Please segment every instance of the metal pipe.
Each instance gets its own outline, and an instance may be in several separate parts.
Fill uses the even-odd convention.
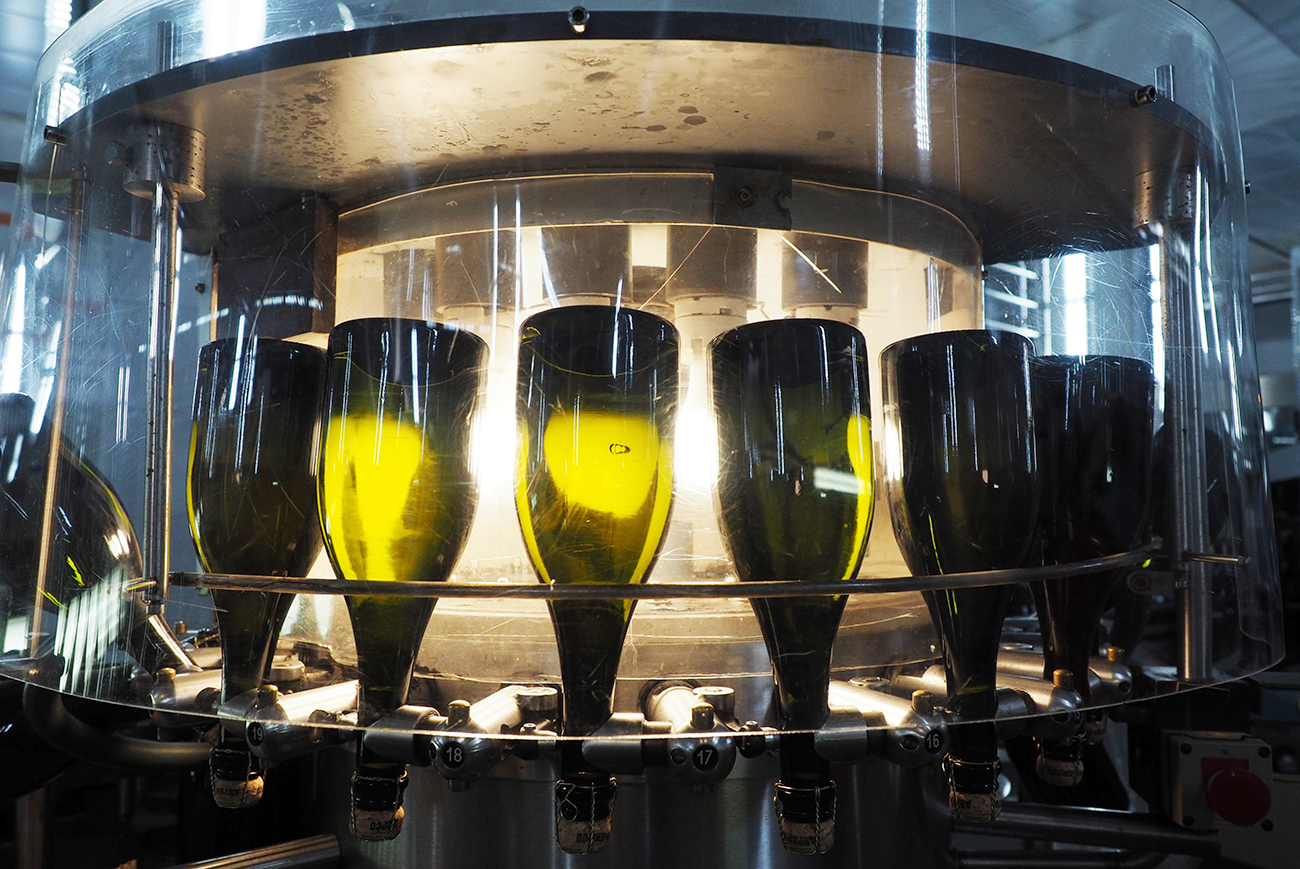
[[[147,418],[147,451],[145,475],[143,563],[145,578],[150,584],[144,593],[150,613],[160,613],[168,593],[172,414],[172,361],[176,323],[175,301],[177,286],[178,248],[178,200],[162,176],[153,183],[152,213],[153,272],[150,289],[150,319],[147,363],[149,370],[146,388]]]
[[[1142,851],[1209,857],[1219,856],[1220,842],[1217,833],[1198,833],[1182,828],[1164,816],[1108,810],[1006,803],[996,821],[989,823],[972,823],[953,819],[953,833],[969,833]]]
[[[61,694],[32,684],[26,684],[23,695],[24,711],[37,734],[54,747],[75,758],[98,765],[138,772],[169,771],[188,769],[207,763],[211,746],[205,742],[160,742],[124,736],[91,726],[72,715],[65,706]]]
[[[1170,472],[1168,505],[1174,511],[1169,556],[1178,577],[1179,676],[1188,681],[1206,681],[1211,675],[1210,623],[1211,609],[1208,565],[1187,559],[1188,554],[1209,552],[1205,503],[1207,484],[1199,329],[1201,295],[1198,291],[1197,221],[1166,222],[1160,246],[1166,350],[1166,394],[1165,427]],[[1195,185],[1196,212],[1203,207],[1199,171],[1187,182]]]
[[[332,833],[315,836],[208,860],[175,865],[170,869],[330,869],[343,865],[339,840]]]
[[[16,798],[14,805],[14,819],[15,825],[14,838],[16,869],[43,869],[45,863],[46,841],[48,833],[47,823],[49,806],[47,790],[43,787]]]
[[[201,670],[177,639],[172,631],[160,614],[156,613],[148,616],[146,620],[147,630],[161,653],[170,659],[165,664],[175,670],[183,672],[197,672]]]
[[[1168,855],[1156,852],[1125,851],[1121,852],[1081,852],[1049,850],[1039,851],[962,852],[956,855],[953,865],[957,869],[1152,869],[1164,861]]]
[[[40,639],[46,631],[40,624],[45,611],[43,600],[49,580],[51,545],[58,494],[59,459],[62,449],[63,416],[70,363],[74,305],[84,213],[85,180],[79,168],[71,179],[65,291],[52,403],[54,412],[49,415],[48,454],[34,593],[33,616],[29,653],[33,657],[38,656]]]
[[[245,591],[276,591],[300,594],[381,594],[394,597],[499,598],[546,600],[683,599],[786,597],[855,594],[890,594],[906,591],[940,591],[952,588],[988,587],[1071,577],[1141,564],[1149,560],[1155,550],[1143,549],[1065,564],[929,576],[908,576],[832,581],[779,580],[755,582],[657,583],[629,586],[606,584],[440,583],[435,590],[425,581],[341,580],[176,572],[172,578],[176,584],[191,587]]]

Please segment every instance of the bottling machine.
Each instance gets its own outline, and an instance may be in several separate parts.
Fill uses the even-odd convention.
[[[1149,712],[1193,689],[1233,683],[1282,658],[1281,611],[1245,263],[1245,190],[1231,85],[1210,35],[1164,0],[1039,4],[1026,0],[598,3],[108,0],[75,24],[41,60],[4,275],[0,376],[2,675],[26,684],[27,712],[73,752],[148,769],[206,766],[219,812],[252,812],[307,757],[316,775],[310,798],[326,837],[277,851],[354,866],[547,865],[1032,865],[1045,852],[985,853],[966,834],[1056,842],[1079,867],[1216,849],[1216,829],[1273,830],[1269,748],[1252,737]],[[147,711],[163,742],[93,730],[63,708],[72,697]],[[1122,773],[1124,805],[1097,804],[1086,783]]]

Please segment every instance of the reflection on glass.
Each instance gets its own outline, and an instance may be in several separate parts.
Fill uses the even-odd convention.
[[[208,344],[200,352],[190,439],[187,498],[191,532],[203,570],[212,573],[305,577],[322,544],[316,508],[316,466],[325,357],[317,347],[255,336],[249,340],[229,339]],[[212,590],[222,647],[222,702],[260,686],[293,596],[282,593]],[[260,766],[242,738],[224,732],[212,756],[213,791],[217,804],[231,809],[251,805],[260,800],[263,784]]]
[[[328,555],[339,577],[346,580],[439,582],[447,580],[464,546],[477,504],[477,488],[468,463],[471,420],[483,382],[488,348],[479,337],[444,325],[415,320],[374,318],[342,322],[331,331],[319,484],[319,502]],[[346,597],[357,651],[360,686],[358,724],[370,725],[406,702],[416,654],[436,600],[368,594]],[[366,840],[392,839],[401,831],[406,768],[373,755],[359,740],[351,819],[353,835]]]
[[[866,341],[855,327],[833,321],[801,319],[752,323],[726,332],[712,343],[712,382],[718,429],[719,468],[717,494],[723,535],[740,581],[800,580],[831,581],[854,578],[862,561],[872,517],[874,488]],[[834,842],[835,787],[827,763],[813,751],[813,732],[826,722],[832,647],[847,597],[756,598],[752,602],[772,662],[784,731],[781,742],[781,778],[775,790],[783,846],[796,853],[825,853]]]
[[[1147,541],[1152,484],[1155,383],[1152,366],[1138,359],[1113,356],[1035,358],[1031,366],[1034,424],[1042,495],[1041,506],[1042,559],[1045,564],[1061,564],[1130,550]],[[1069,671],[1082,698],[1090,702],[1089,657],[1096,654],[1100,618],[1122,571],[1054,580],[1034,585],[1044,649],[1046,679],[1058,668]],[[1082,776],[1081,737],[1041,742],[1037,770],[1044,781],[1061,786],[1075,785]],[[1104,734],[1104,712],[1088,712],[1088,740],[1099,741]]]
[[[140,593],[141,549],[122,502],[98,469],[62,440],[58,448],[50,531],[42,578],[41,539],[49,484],[50,424],[36,419],[36,403],[24,393],[0,394],[0,652],[24,660],[18,675],[64,691],[108,698],[125,689],[124,673],[116,661],[123,647],[129,648],[146,671],[174,664],[146,641],[144,607]],[[41,661],[41,667],[33,671],[30,660]]]
[[[572,306],[543,311],[521,325],[517,407],[520,441],[516,481],[516,505],[529,556],[541,582],[632,584],[643,582],[657,558],[670,514],[673,481],[672,440],[678,397],[678,342],[676,330],[667,321],[646,312],[602,306]],[[550,601],[564,691],[563,730],[569,736],[589,736],[605,723],[611,714],[613,687],[633,600]],[[615,780],[584,762],[579,741],[564,742],[556,798],[556,837],[561,848],[574,854],[600,851],[608,839]]]
[[[894,533],[913,575],[936,575],[1026,566],[1034,550],[1039,494],[1030,403],[1029,360],[1033,348],[1026,339],[1008,332],[960,331],[919,336],[890,345],[882,354],[884,405],[891,464],[888,477]],[[953,728],[946,764],[950,778],[950,805],[957,815],[972,820],[991,820],[999,812],[997,743],[992,720],[996,711],[996,657],[1010,593],[1006,585],[924,593],[943,646],[949,710],[960,719],[983,721]]]

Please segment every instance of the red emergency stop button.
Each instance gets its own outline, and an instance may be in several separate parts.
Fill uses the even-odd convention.
[[[1271,791],[1267,781],[1244,766],[1220,769],[1212,773],[1206,782],[1205,791],[1207,805],[1226,821],[1238,826],[1251,826],[1266,818],[1271,808]]]

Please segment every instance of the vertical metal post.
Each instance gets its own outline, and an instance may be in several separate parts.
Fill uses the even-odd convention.
[[[176,324],[176,295],[178,279],[178,201],[166,182],[159,177],[153,184],[152,219],[153,272],[150,290],[150,319],[147,361],[148,371],[146,389],[147,414],[143,562],[145,578],[150,584],[146,596],[149,613],[160,613],[168,593],[171,456],[172,426],[171,421],[174,337]]]
[[[1290,248],[1290,292],[1291,338],[1292,344],[1291,348],[1293,364],[1300,366],[1300,245]],[[1291,396],[1293,402],[1300,403],[1300,387]]]
[[[144,595],[150,615],[160,615],[168,593],[172,422],[173,360],[180,247],[179,204],[204,199],[205,138],[195,130],[165,123],[145,123],[133,131],[128,151],[135,156],[126,166],[124,188],[130,194],[150,200],[152,208],[152,267],[149,332],[146,361],[146,454],[143,540],[144,577],[147,583]]]
[[[15,831],[16,869],[44,869],[47,830],[48,796],[47,791],[44,787],[19,797],[16,801],[14,809]]]
[[[51,401],[53,412],[49,414],[48,453],[34,593],[33,620],[29,642],[29,653],[34,657],[40,654],[39,645],[46,634],[43,625],[46,593],[51,569],[51,549],[58,492],[59,462],[63,441],[63,427],[68,375],[71,357],[74,303],[78,274],[84,215],[85,176],[79,167],[71,178],[68,220],[64,300],[55,368],[54,386]]]
[[[1206,518],[1207,484],[1204,417],[1202,402],[1202,349],[1199,328],[1201,297],[1197,290],[1197,224],[1186,221],[1166,221],[1160,245],[1163,326],[1166,350],[1165,431],[1169,472],[1168,504],[1173,513],[1167,549],[1176,574],[1179,633],[1178,677],[1191,682],[1208,681],[1212,672],[1211,623],[1212,616],[1209,565],[1188,559],[1188,555],[1210,552]]]
[[[1188,682],[1206,682],[1212,677],[1212,604],[1209,566],[1190,557],[1210,552],[1206,504],[1208,481],[1202,384],[1204,348],[1201,338],[1202,308],[1202,222],[1208,198],[1207,185],[1199,166],[1189,166],[1172,175],[1150,171],[1136,178],[1135,226],[1150,228],[1159,241],[1162,324],[1165,353],[1165,396],[1164,431],[1168,477],[1166,492],[1171,521],[1165,547],[1175,575],[1179,634],[1178,678]],[[1155,69],[1156,90],[1161,99],[1175,99],[1175,69],[1166,65]]]

